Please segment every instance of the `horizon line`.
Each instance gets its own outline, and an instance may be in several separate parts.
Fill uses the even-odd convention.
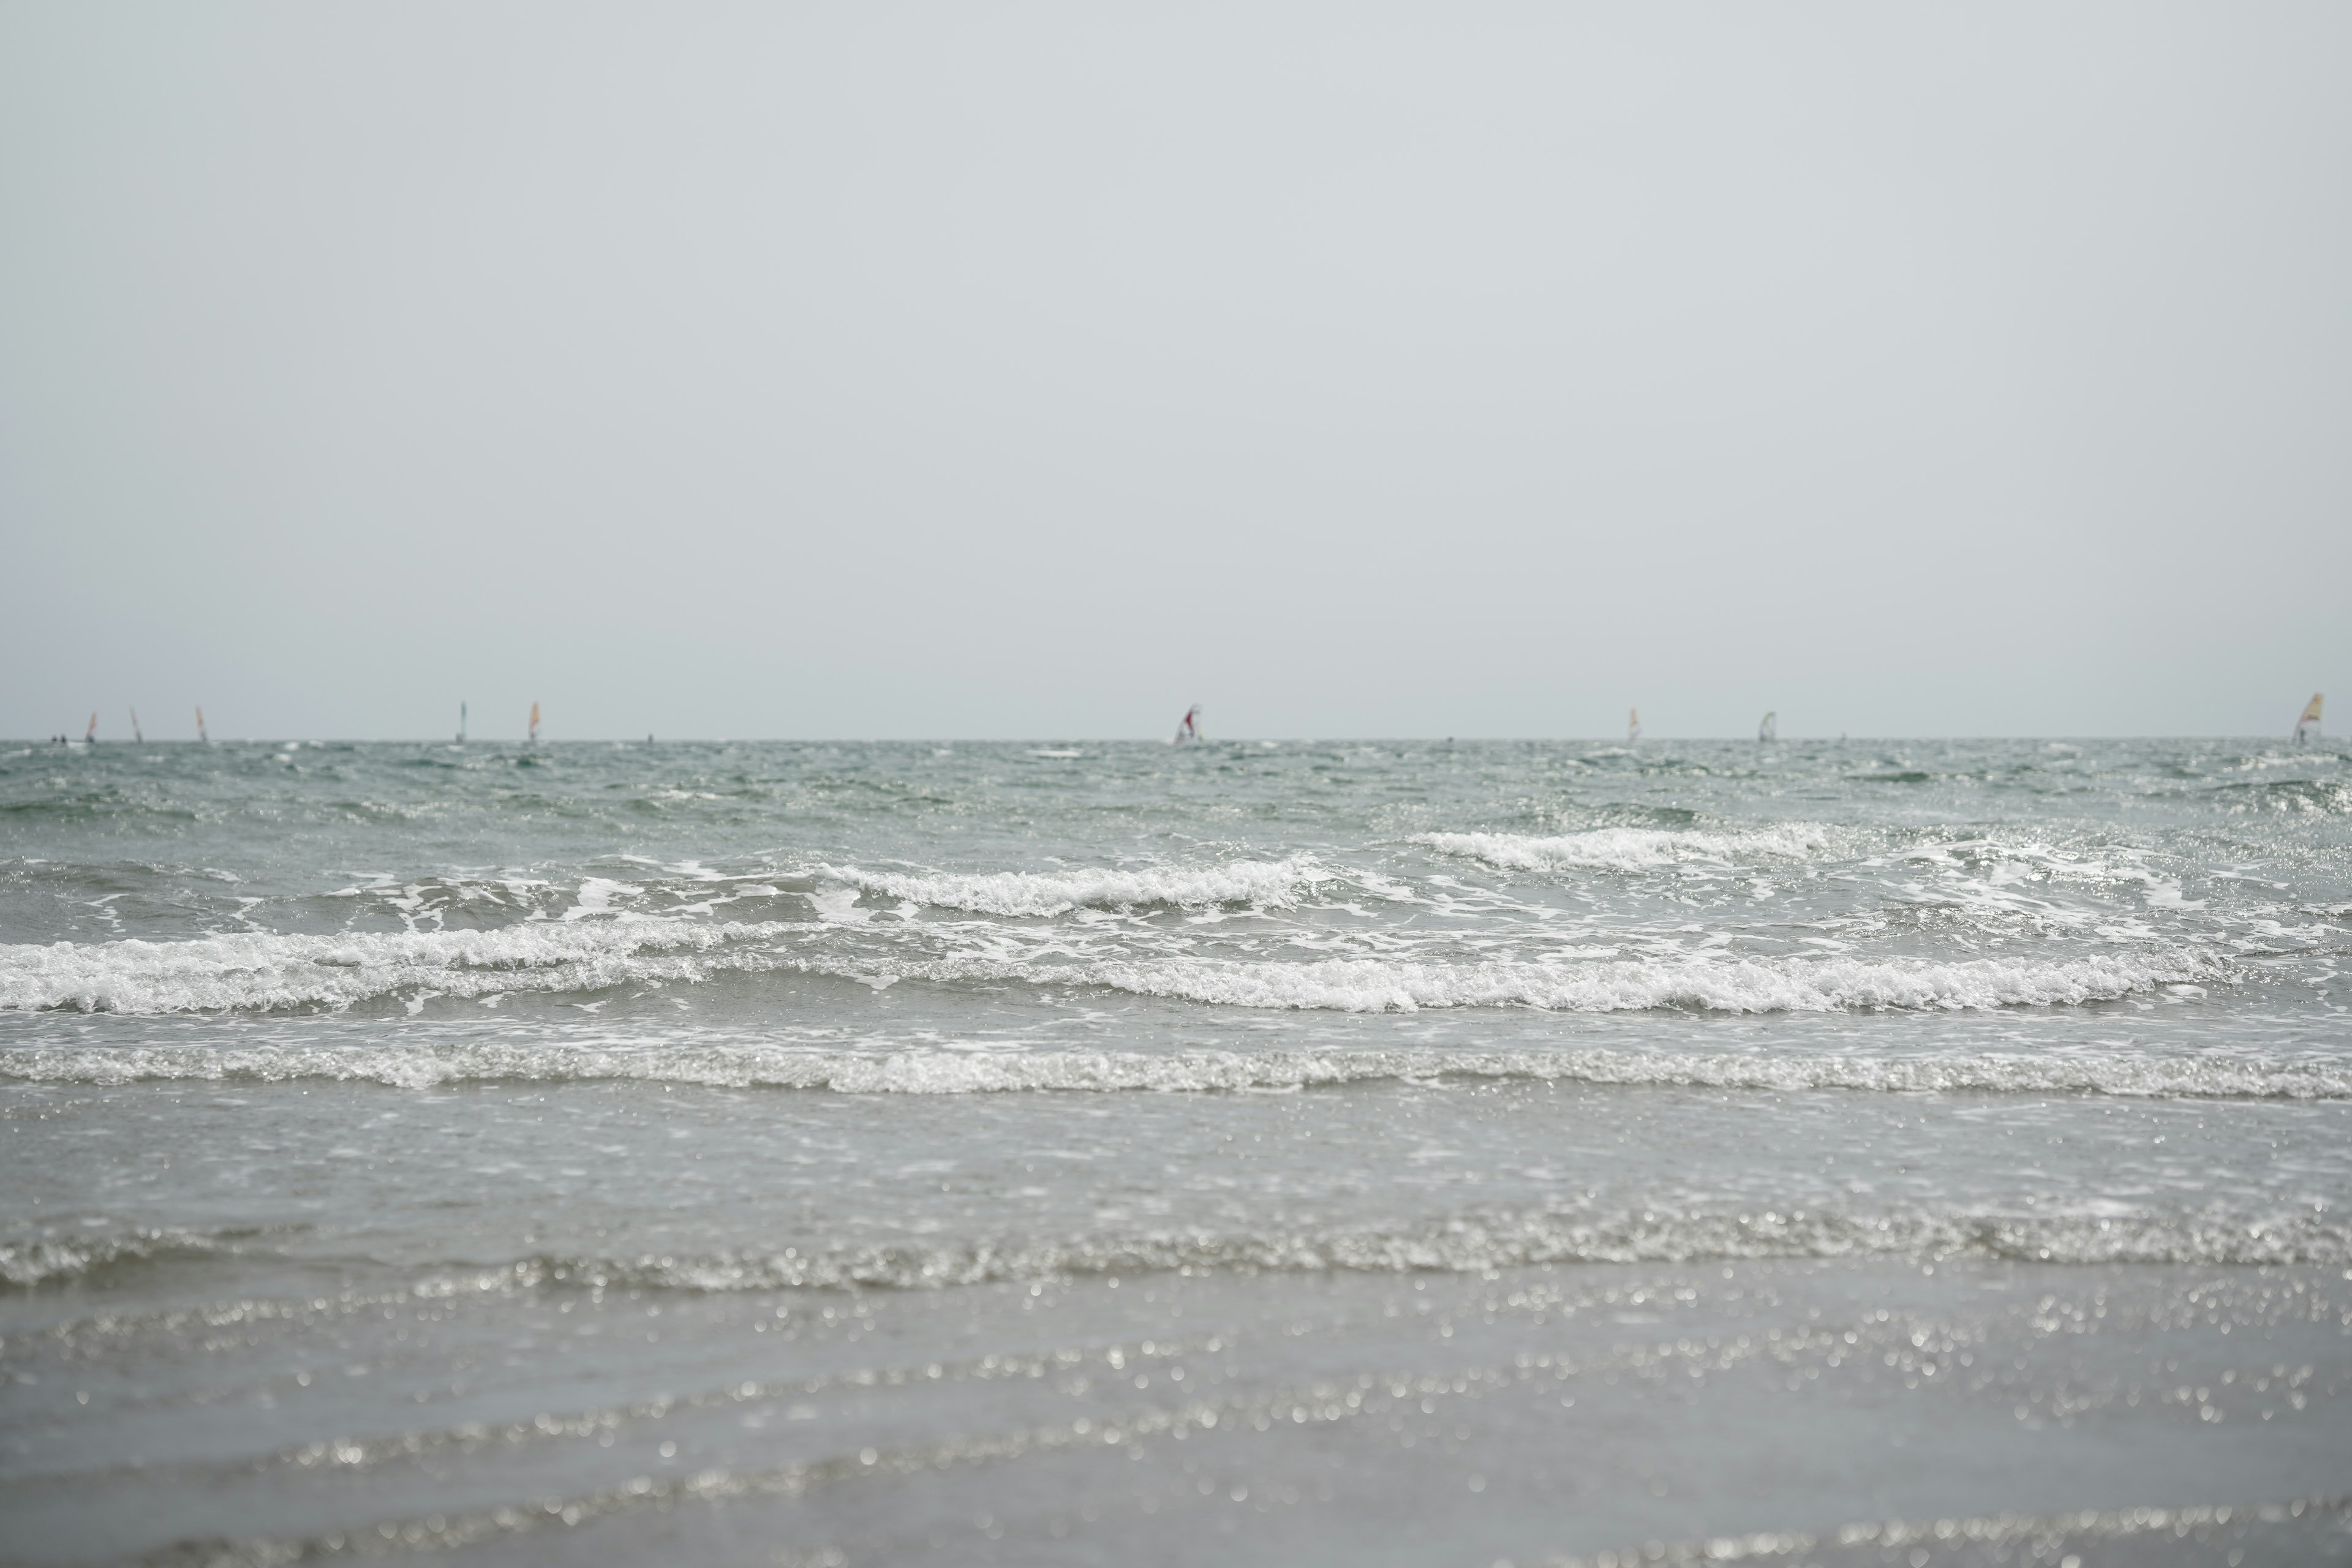
[[[291,736],[98,738],[100,746],[279,744],[406,745],[456,749],[477,746],[698,744],[906,745],[1135,744],[1178,747],[1181,743],[1149,736],[834,736],[826,737],[690,735],[661,738],[650,734],[642,741],[632,736],[527,737],[468,736],[464,742],[412,736]],[[1700,742],[1763,744],[1874,742],[2081,741],[2294,741],[2292,730],[2285,734],[2208,732],[2135,733],[2074,732],[1906,734],[1783,734],[1768,742],[1750,735],[1645,734],[1639,739],[1588,735],[1343,735],[1323,736],[1238,735],[1203,738],[1180,745],[1259,744],[1353,744],[1580,743],[1630,747],[1648,743]],[[0,745],[87,747],[90,742],[79,738],[54,736],[0,738]]]

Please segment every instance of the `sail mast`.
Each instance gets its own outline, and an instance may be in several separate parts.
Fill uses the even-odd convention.
[[[2324,693],[2315,693],[2303,712],[2294,731],[2294,740],[2299,744],[2319,737],[2322,715]]]

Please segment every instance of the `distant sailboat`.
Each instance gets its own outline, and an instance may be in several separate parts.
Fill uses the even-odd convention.
[[[1777,742],[1777,710],[1767,713],[1760,721],[1757,739],[1760,744]]]
[[[1173,738],[1172,743],[1181,744],[1204,739],[1199,728],[1198,721],[1202,711],[1201,705],[1195,704],[1187,710]]]
[[[130,716],[134,736],[134,743],[143,744],[143,737],[134,706],[130,710]]]
[[[534,700],[530,716],[528,739],[530,742],[536,743],[541,724],[540,707],[538,702]]]
[[[89,717],[89,724],[86,732],[84,744],[92,745],[97,743],[96,731],[98,723],[98,713],[94,710]]]
[[[2321,724],[2324,694],[2315,693],[2303,712],[2294,729],[2294,739],[2299,744],[2319,738]]]
[[[1640,740],[1642,731],[1637,709],[1630,709],[1627,730],[1627,739],[1629,745]]]
[[[195,708],[195,715],[199,731],[200,743],[210,744],[203,710],[199,704]]]

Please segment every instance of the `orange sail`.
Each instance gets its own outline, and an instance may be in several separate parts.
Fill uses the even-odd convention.
[[[2324,694],[2315,693],[2303,712],[2294,729],[2294,739],[2300,743],[2317,737],[2320,731]]]

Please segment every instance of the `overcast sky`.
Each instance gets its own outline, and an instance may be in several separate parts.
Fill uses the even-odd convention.
[[[0,27],[0,734],[123,733],[190,734],[201,701],[217,735],[394,736],[519,732],[535,699],[552,735],[1161,737],[1198,700],[1213,735],[1607,735],[1636,703],[1653,734],[1742,734],[1772,707],[1786,734],[2283,733],[2315,688],[2352,710],[2352,5],[2248,4],[1183,5],[6,5]]]

